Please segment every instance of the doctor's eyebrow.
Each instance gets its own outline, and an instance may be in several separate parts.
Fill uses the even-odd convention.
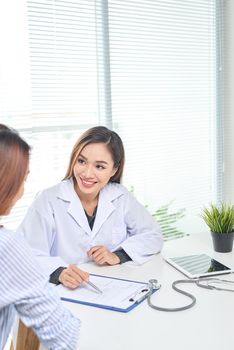
[[[105,161],[101,160],[99,160],[101,161],[97,160],[94,162],[98,164],[109,165],[109,163]],[[81,154],[79,154],[78,158],[79,160],[79,157],[85,160],[86,162],[88,159],[86,157]]]
[[[101,164],[108,165],[110,164],[105,161],[96,161],[96,163]]]

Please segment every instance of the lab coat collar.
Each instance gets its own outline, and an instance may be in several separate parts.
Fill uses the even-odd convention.
[[[124,193],[122,185],[117,184],[109,183],[100,191],[97,211],[93,229],[91,230],[81,202],[79,198],[74,189],[74,184],[72,179],[68,179],[61,182],[59,188],[58,194],[58,198],[70,203],[68,207],[67,211],[74,219],[84,230],[87,234],[93,238],[98,232],[102,225],[113,211],[115,210],[115,205],[114,207],[113,201]]]
[[[74,189],[74,185],[72,177],[71,179],[65,180],[60,183],[57,197],[63,200],[64,201],[69,203],[67,210],[68,214],[71,215],[78,225],[80,225],[83,229],[88,235],[91,235],[91,230],[88,223],[82,204],[79,198]]]
[[[113,203],[114,200],[120,196],[123,195],[123,190],[120,185],[116,184],[109,183],[100,191],[98,203],[97,213],[92,232],[92,236],[94,237],[98,232],[103,224],[111,214],[116,208],[114,204]]]

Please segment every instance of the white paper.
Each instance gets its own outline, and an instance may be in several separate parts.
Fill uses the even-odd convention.
[[[148,284],[139,282],[117,279],[101,276],[90,275],[89,280],[97,286],[102,292],[102,294],[98,293],[94,288],[85,282],[75,290],[68,289],[62,285],[57,286],[56,288],[61,298],[69,299],[72,301],[83,302],[92,304],[96,304],[102,306],[118,308],[122,309],[126,309],[139,300],[147,293],[148,289]]]

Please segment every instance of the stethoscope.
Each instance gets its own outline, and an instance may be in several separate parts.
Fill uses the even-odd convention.
[[[196,282],[197,286],[208,289],[223,291],[227,291],[234,292],[234,289],[228,288],[221,288],[214,285],[212,284],[218,284],[231,285],[231,287],[234,283],[234,281],[232,281],[221,279],[215,278],[211,278],[203,279],[204,278],[196,280]],[[205,284],[201,283],[203,282],[207,282]]]
[[[157,306],[152,303],[151,298],[155,290],[160,290],[161,286],[156,279],[153,279],[149,280],[148,284],[148,288],[149,290],[146,294],[147,301],[149,306],[154,309],[161,311],[171,312],[182,311],[190,308],[194,306],[196,302],[196,297],[191,294],[177,287],[178,284],[194,283],[199,287],[212,290],[225,291],[234,292],[234,288],[223,288],[215,286],[215,282],[217,284],[221,284],[230,285],[234,287],[234,281],[224,280],[225,279],[211,278],[197,278],[199,279],[181,280],[177,280],[172,283],[172,288],[179,293],[180,293],[191,299],[191,302],[185,306],[173,308],[169,308]]]

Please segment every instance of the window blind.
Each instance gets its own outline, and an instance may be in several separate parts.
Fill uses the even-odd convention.
[[[221,37],[217,40],[217,28],[221,20],[221,12],[217,9],[218,1],[127,1],[109,0],[108,4],[112,101],[112,118],[124,140],[127,156],[127,161],[124,182],[129,186],[133,185],[135,194],[159,219],[167,237],[200,231],[206,229],[198,216],[202,206],[220,197],[221,173],[217,168],[217,164],[222,164],[222,156],[220,146],[222,131],[217,125],[221,117],[217,109],[219,88],[218,84],[220,61],[220,47]]]
[[[132,1],[110,0],[37,0],[10,0],[1,4],[1,43],[4,48],[1,59],[0,100],[0,111],[1,121],[13,126],[32,144],[31,170],[24,199],[8,219],[9,224],[16,226],[36,192],[59,181],[64,175],[72,145],[83,130],[98,124],[106,125],[116,130],[124,141],[126,152],[126,166],[123,182],[160,222],[166,238],[174,237],[206,229],[199,216],[201,207],[211,201],[220,199],[222,195],[222,113],[221,102],[222,90],[222,1],[208,0],[163,0],[159,1],[147,0]],[[10,32],[11,46],[4,32]]]
[[[8,4],[4,4],[1,14],[6,23],[2,27],[2,34],[7,31],[11,32],[12,40],[12,46],[6,40],[5,44],[3,72],[7,70],[6,78],[2,90],[2,102],[1,121],[15,127],[26,139],[32,146],[30,172],[25,195],[12,212],[11,216],[5,218],[6,223],[12,227],[16,227],[25,213],[28,206],[37,192],[61,180],[64,176],[72,147],[80,133],[94,125],[99,124],[98,77],[97,63],[98,59],[97,44],[98,28],[96,28],[96,21],[97,11],[93,0],[70,1],[46,0],[33,1],[19,0],[9,0]],[[23,94],[25,102],[23,108],[17,104]],[[18,88],[13,96],[11,89],[15,84],[16,80]],[[13,51],[14,62],[7,62]],[[4,92],[5,86],[9,86],[9,91]],[[8,76],[12,77],[11,82],[7,83]],[[17,24],[12,27],[12,19]],[[10,103],[6,107],[6,101]]]

